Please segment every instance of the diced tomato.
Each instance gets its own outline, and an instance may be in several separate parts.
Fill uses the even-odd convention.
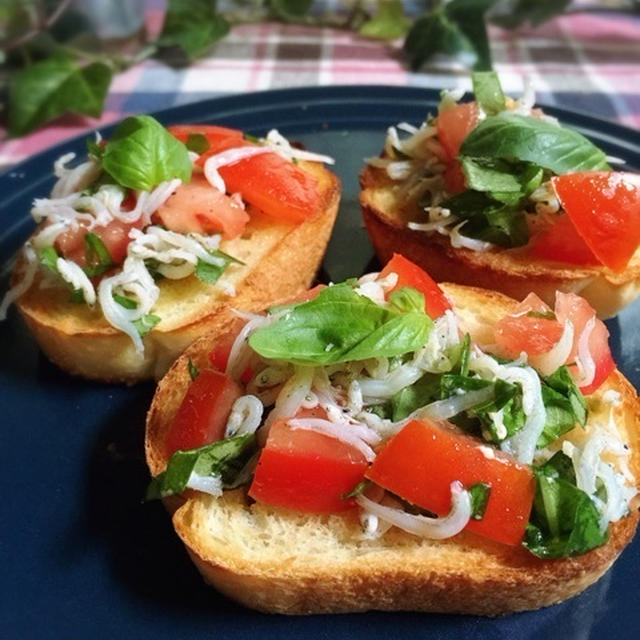
[[[568,364],[574,362],[578,352],[579,339],[588,321],[595,316],[595,312],[588,302],[576,294],[556,292],[556,314],[559,322],[564,323],[566,319],[571,321],[574,327],[574,342],[572,350],[567,360]],[[595,325],[589,337],[588,347],[595,364],[595,375],[593,381],[588,385],[581,387],[581,391],[586,395],[594,392],[606,379],[616,366],[608,344],[609,333],[604,323],[595,317]],[[574,377],[578,377],[577,367],[571,365],[570,370]]]
[[[90,231],[96,235],[102,240],[115,266],[123,262],[127,254],[127,249],[130,242],[129,233],[132,228],[142,228],[142,220],[132,223],[126,223],[114,218],[109,224],[95,227]],[[85,225],[81,224],[75,229],[70,229],[56,237],[55,246],[58,252],[64,257],[75,262],[83,268],[87,266],[85,251],[85,238],[87,230]]]
[[[449,194],[454,195],[460,193],[466,189],[466,180],[459,161],[453,160],[445,169],[443,176],[446,190]]]
[[[316,432],[288,427],[287,420],[278,420],[271,426],[265,447],[262,451],[255,472],[249,495],[259,502],[309,513],[328,513],[346,510],[355,506],[355,500],[342,498],[363,479],[368,464],[362,453],[347,443]],[[315,415],[306,413],[296,417]]]
[[[226,370],[231,350],[241,328],[239,326],[237,331],[230,331],[221,336],[210,353],[209,358],[211,365],[221,372],[225,372]],[[247,367],[240,377],[242,383],[247,384],[253,378],[253,371],[251,367]]]
[[[210,144],[217,144],[221,140],[230,140],[243,141],[244,137],[242,131],[230,128],[214,125],[204,125],[188,124],[186,125],[174,125],[167,127],[168,131],[181,142],[186,143],[190,134],[201,134],[205,136]]]
[[[570,218],[566,215],[561,215],[553,225],[535,236],[530,244],[529,251],[534,256],[545,259],[579,265],[596,265],[601,264],[579,234]]]
[[[444,314],[445,310],[453,308],[444,293],[432,278],[423,270],[400,254],[395,253],[381,272],[379,277],[383,278],[392,273],[396,273],[398,277],[398,282],[391,292],[406,286],[413,287],[422,293],[425,298],[425,312],[432,318],[436,318]]]
[[[532,356],[546,353],[558,342],[563,332],[563,325],[554,318],[541,317],[536,314],[545,314],[552,313],[551,309],[535,293],[530,293],[524,300],[514,307],[510,313],[496,323],[494,330],[496,343],[505,355],[516,357],[523,351]]]
[[[365,476],[387,490],[418,506],[442,516],[451,510],[451,482],[460,481],[467,490],[479,482],[490,485],[490,492],[485,512],[481,520],[470,519],[466,529],[508,545],[518,545],[522,540],[532,505],[535,489],[534,475],[530,467],[497,450],[492,450],[493,455],[487,456],[481,447],[482,443],[448,425],[414,420],[393,437],[379,453]]]
[[[248,215],[239,203],[211,186],[203,174],[194,174],[190,182],[180,185],[174,194],[157,210],[156,215],[169,230],[184,234],[192,232],[206,234],[221,232],[224,238],[230,239],[240,235],[244,230],[249,219]]]
[[[221,439],[224,435],[225,426],[233,404],[237,398],[244,394],[243,389],[227,375],[212,369],[203,369],[189,387],[177,412],[170,429],[166,442],[167,454],[171,455],[178,450],[185,450],[195,448]]]
[[[478,123],[478,106],[476,102],[471,102],[467,103],[462,103],[447,109],[438,114],[436,121],[437,136],[440,143],[444,149],[450,161],[458,157],[462,143],[471,131],[475,128]]]
[[[319,284],[309,289],[304,291],[299,294],[290,300],[289,299],[289,303],[293,303],[297,304],[310,301],[316,298],[321,291],[326,288],[326,284]]]
[[[600,262],[615,271],[622,271],[640,244],[640,176],[619,172],[584,172],[553,177],[551,181],[560,203],[573,223],[577,232]]]

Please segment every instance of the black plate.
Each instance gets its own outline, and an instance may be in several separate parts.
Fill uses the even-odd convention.
[[[160,505],[140,501],[148,479],[142,451],[144,415],[154,388],[150,383],[128,388],[91,383],[69,377],[42,358],[14,309],[0,328],[0,405],[3,417],[0,439],[1,516],[0,553],[0,604],[1,636],[9,638],[230,638],[399,638],[637,638],[640,634],[640,591],[637,586],[640,541],[636,540],[606,576],[580,596],[556,607],[492,620],[466,616],[374,612],[354,615],[293,617],[265,615],[238,606],[204,585],[185,553]],[[313,150],[333,156],[345,190],[338,223],[324,263],[324,277],[337,281],[366,270],[374,255],[362,226],[357,201],[357,174],[366,156],[377,154],[387,127],[400,121],[419,123],[438,102],[437,92],[411,88],[357,86],[284,90],[223,98],[175,108],[155,114],[163,123],[212,122],[237,127],[259,136],[274,127]],[[52,185],[52,162],[65,152],[84,153],[86,135],[43,152],[0,176],[0,260],[4,290],[11,257],[34,227],[27,212],[34,197],[47,195]],[[577,113],[550,108],[546,111],[589,136],[609,154],[626,159],[629,168],[640,169],[639,133]],[[617,363],[637,388],[640,382],[640,334],[637,330],[640,308],[637,302],[608,324]]]

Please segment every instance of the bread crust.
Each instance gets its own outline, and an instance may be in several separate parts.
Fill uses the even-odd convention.
[[[405,610],[493,615],[545,607],[575,595],[597,580],[609,568],[634,535],[640,515],[636,511],[611,526],[611,539],[603,546],[578,557],[541,561],[521,547],[505,546],[467,532],[443,541],[423,540],[393,528],[374,542],[361,539],[358,518],[353,512],[339,515],[308,515],[246,501],[241,489],[216,498],[190,491],[168,502],[175,528],[204,579],[220,591],[250,607],[264,611],[291,614],[332,613],[371,610]],[[166,467],[167,459],[164,443],[173,418],[189,383],[188,358],[204,366],[219,336],[208,334],[190,346],[159,384],[147,417],[145,448],[148,465],[154,477]],[[492,324],[516,303],[498,292],[443,283],[442,288],[454,302],[462,327],[480,342],[492,335]],[[640,478],[640,405],[635,390],[616,369],[597,393],[588,397],[592,419],[610,408],[600,399],[607,389],[616,389],[622,398],[616,414],[618,428],[632,449],[631,471]]]
[[[163,280],[159,282],[161,293],[154,311],[162,320],[143,340],[145,353],[140,357],[128,336],[109,325],[100,312],[69,301],[68,289],[62,287],[41,289],[39,275],[29,290],[16,301],[16,305],[43,352],[52,362],[72,374],[103,381],[132,383],[149,378],[159,379],[188,344],[208,331],[226,332],[229,319],[225,311],[229,307],[248,312],[261,311],[274,301],[293,296],[307,288],[314,278],[325,251],[337,213],[341,190],[339,179],[320,164],[304,162],[302,166],[317,177],[321,206],[316,215],[297,225],[276,221],[256,211],[251,211],[251,219],[242,236],[221,243],[221,249],[243,261],[245,265],[229,265],[224,277],[235,287],[236,296],[225,295],[220,288],[200,281],[194,276],[178,280]],[[14,279],[21,266],[19,261],[14,272]]]
[[[556,290],[577,293],[586,299],[602,318],[612,317],[640,295],[640,248],[635,253],[626,269],[618,274],[603,266],[583,267],[570,267],[565,264],[534,258],[521,248],[480,251],[452,247],[447,236],[408,229],[406,223],[416,215],[417,208],[400,204],[395,196],[394,183],[379,169],[368,166],[360,173],[361,192],[360,201],[366,228],[380,262],[385,264],[395,252],[400,252],[427,271],[437,281],[452,281],[462,284],[498,290],[521,301],[531,290],[553,307]]]

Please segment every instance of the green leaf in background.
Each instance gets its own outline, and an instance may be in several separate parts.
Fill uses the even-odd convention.
[[[263,357],[279,359],[299,364],[315,364],[322,365],[378,357],[390,357],[414,351],[425,343],[433,326],[431,319],[422,311],[397,312],[390,308],[381,306],[358,294],[347,283],[326,287],[314,300],[298,305],[273,324],[257,330],[249,339],[250,346]]]
[[[403,36],[407,31],[411,23],[405,16],[403,4],[400,0],[382,0],[378,5],[378,11],[373,17],[362,25],[359,30],[360,35],[371,38],[392,40]]]
[[[12,136],[25,135],[39,126],[67,112],[72,112],[95,117],[101,115],[106,94],[111,81],[112,73],[110,67],[98,61],[82,67],[67,56],[57,55],[31,65],[14,75],[9,84],[8,112],[9,132]]]
[[[514,0],[516,1],[505,3],[501,3],[500,12],[491,16],[491,22],[506,28],[516,28],[528,22],[535,27],[552,18],[563,13],[570,4],[572,0],[536,0],[533,2],[530,0]]]
[[[460,154],[476,158],[485,158],[515,160],[532,163],[558,174],[594,170],[610,170],[605,153],[578,132],[557,125],[542,119],[508,112],[502,112],[496,115],[485,118],[467,137],[461,145]]]
[[[311,7],[313,3],[313,0],[270,0],[270,5],[275,16],[285,21],[298,19],[305,15]]]
[[[193,60],[229,32],[230,25],[224,17],[216,12],[215,3],[208,0],[169,0],[162,32],[157,41],[159,47],[178,47],[183,51],[189,60]]]
[[[121,186],[148,191],[165,181],[178,178],[187,183],[191,176],[192,164],[186,147],[166,130],[159,122],[150,116],[141,115],[127,118],[121,122],[105,146],[102,158],[102,166]]]
[[[587,494],[576,486],[575,474],[571,460],[563,452],[558,452],[544,464],[534,468],[536,479],[536,492],[533,508],[523,544],[533,554],[542,558],[556,558],[582,554],[605,543],[609,537],[609,531],[600,529],[600,515],[594,503]]]
[[[493,115],[504,110],[506,105],[505,98],[497,73],[493,71],[481,71],[472,73],[472,79],[473,89],[476,100],[484,112],[488,115]]]

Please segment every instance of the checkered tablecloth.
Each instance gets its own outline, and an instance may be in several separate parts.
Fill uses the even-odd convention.
[[[414,73],[409,71],[401,54],[401,42],[388,43],[366,40],[353,33],[337,29],[305,27],[272,23],[237,27],[206,56],[186,68],[174,69],[152,58],[115,76],[101,120],[65,117],[21,139],[0,142],[0,168],[6,168],[57,142],[93,127],[114,121],[128,114],[146,112],[227,94],[295,86],[362,84],[406,85],[437,88],[470,87],[469,75],[463,68],[444,65]],[[513,95],[521,92],[523,75],[530,76],[536,89],[539,102],[579,110],[635,128],[640,127],[640,17],[576,14],[555,19],[535,29],[503,30],[492,26],[490,33],[494,67],[499,73],[506,91]],[[163,15],[161,0],[148,0],[145,25],[151,33],[158,33]]]

